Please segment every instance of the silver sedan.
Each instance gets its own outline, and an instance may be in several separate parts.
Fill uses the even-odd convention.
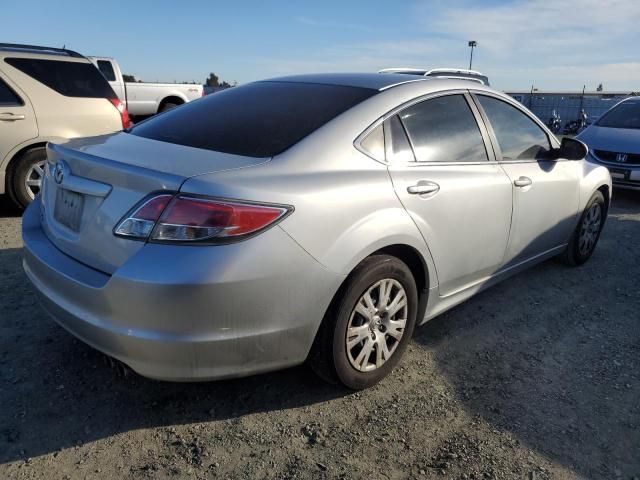
[[[481,290],[543,260],[558,256],[571,265],[580,265],[592,255],[607,215],[612,183],[606,168],[584,161],[587,149],[580,141],[565,139],[562,144],[528,111],[507,96],[474,82],[388,74],[299,75],[257,82],[223,91],[147,120],[128,131],[49,146],[43,191],[23,215],[24,267],[46,311],[73,335],[149,377],[168,380],[201,380],[248,375],[308,362],[324,378],[357,389],[369,387],[389,373],[400,359],[416,327]]]

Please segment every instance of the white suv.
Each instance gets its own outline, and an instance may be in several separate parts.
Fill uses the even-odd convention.
[[[17,205],[24,207],[34,198],[40,188],[46,156],[45,147],[47,142],[61,143],[71,138],[106,134],[115,132],[129,127],[131,123],[126,109],[103,76],[87,58],[70,50],[24,45],[0,43],[0,194],[7,193]]]

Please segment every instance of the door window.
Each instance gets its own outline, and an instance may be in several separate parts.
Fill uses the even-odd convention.
[[[0,78],[0,106],[19,106],[23,105],[23,103],[19,96],[2,80]]]
[[[391,163],[397,163],[414,162],[415,158],[404,128],[398,116],[394,115],[393,117],[385,121],[385,131],[386,137],[385,141],[386,149],[386,154],[387,160]]]
[[[547,134],[542,130],[538,124],[521,111],[508,103],[486,95],[478,95],[477,97],[492,126],[502,153],[502,160],[533,160],[545,158],[551,148]]]
[[[404,109],[399,115],[406,129],[418,162],[468,162],[475,163],[488,161],[485,145],[479,128],[474,116],[464,96],[460,94],[432,98]]]

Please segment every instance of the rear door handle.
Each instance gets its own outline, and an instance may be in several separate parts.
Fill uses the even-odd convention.
[[[520,177],[514,181],[514,185],[517,187],[524,187],[532,185],[532,180],[528,177],[522,176]]]
[[[410,194],[414,194],[421,195],[435,193],[439,191],[440,187],[437,183],[426,181],[419,181],[418,184],[407,187],[407,192]]]
[[[0,120],[5,121],[9,121],[22,120],[26,119],[24,114],[16,114],[5,112],[7,113],[0,113]]]

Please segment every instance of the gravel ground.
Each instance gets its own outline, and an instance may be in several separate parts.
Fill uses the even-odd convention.
[[[368,392],[354,393],[323,384],[305,367],[245,379],[201,384],[172,384],[151,381],[110,367],[99,353],[77,341],[48,318],[37,305],[21,267],[20,217],[0,198],[0,478],[299,478],[596,479],[640,479],[640,193],[616,192],[614,204],[599,246],[590,262],[575,270],[550,261],[498,285],[418,329],[401,365],[392,376]]]

